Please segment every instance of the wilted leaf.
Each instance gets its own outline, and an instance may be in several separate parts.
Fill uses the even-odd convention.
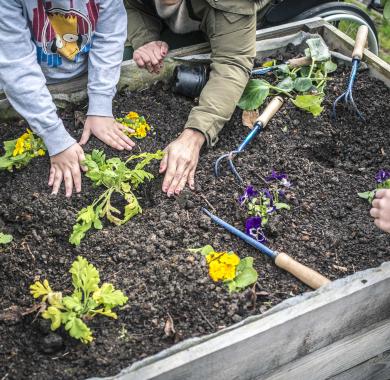
[[[316,38],[311,38],[307,40],[306,39],[306,43],[309,47],[310,55],[313,60],[318,62],[330,60],[331,55],[328,47],[322,38],[318,37]]]
[[[168,314],[168,318],[165,323],[164,328],[164,332],[167,337],[171,337],[175,336],[176,332],[174,325],[173,319],[172,318],[170,314]]]
[[[323,110],[323,108],[321,104],[323,100],[323,96],[321,95],[299,95],[294,99],[292,101],[295,106],[296,106],[313,114],[313,116],[317,116],[320,115]]]
[[[11,306],[8,308],[1,311],[0,312],[0,321],[17,322],[19,322],[22,318],[22,317],[33,313],[39,311],[43,311],[46,307],[44,303],[39,303],[29,308],[25,308],[15,305]]]
[[[242,114],[242,121],[243,125],[252,129],[256,121],[259,116],[259,111],[257,110],[244,110]]]
[[[258,109],[262,105],[269,94],[269,85],[267,81],[263,80],[255,79],[251,79],[248,83],[238,104],[238,108],[239,107],[244,110],[253,110]]]

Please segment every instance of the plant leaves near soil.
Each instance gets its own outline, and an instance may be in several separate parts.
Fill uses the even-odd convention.
[[[303,92],[310,90],[310,89],[313,85],[312,80],[309,78],[304,78],[300,77],[296,79],[295,80],[293,83],[293,87],[296,91]]]
[[[3,234],[5,233],[0,232],[0,244],[8,244],[13,241],[13,236],[8,234]]]
[[[376,189],[370,191],[362,192],[358,193],[358,196],[363,199],[365,199],[371,204],[373,200],[375,197],[377,191],[381,189],[390,189],[390,170],[382,169],[381,169],[376,173],[375,177]]]
[[[320,115],[323,110],[323,106],[321,104],[324,98],[323,95],[319,94],[321,95],[299,95],[294,99],[292,101],[295,106],[311,113],[315,117]]]
[[[42,139],[34,135],[34,134],[31,130],[27,129],[25,133],[21,135],[18,139],[12,140],[4,141],[3,146],[4,146],[5,154],[0,157],[0,171],[3,170],[13,171],[15,169],[19,169],[28,165],[31,160],[36,157],[43,156],[46,154],[46,148],[44,144]]]
[[[135,112],[130,112],[123,118],[118,118],[115,120],[128,128],[123,132],[129,137],[133,137],[138,139],[142,139],[147,136],[151,129],[150,125],[146,121],[144,117]]]
[[[262,105],[269,94],[270,89],[268,81],[257,79],[251,79],[248,83],[240,100],[238,104],[238,107],[244,110],[253,110],[258,109]]]
[[[311,38],[306,40],[306,44],[307,44],[309,48],[308,49],[309,55],[314,61],[319,62],[328,61],[331,57],[331,55],[328,47],[324,41],[321,37],[317,37],[315,38]]]
[[[235,292],[240,291],[253,284],[257,282],[258,277],[258,273],[253,267],[253,257],[247,257],[242,259],[236,269],[236,276],[233,280],[228,283],[228,287],[230,292]]]
[[[81,341],[83,343],[90,343],[93,339],[92,332],[85,322],[98,314],[117,319],[116,313],[112,311],[113,308],[124,305],[128,299],[121,290],[116,290],[112,283],[105,283],[99,288],[100,279],[98,270],[83,257],[79,256],[73,263],[69,272],[72,276],[73,292],[70,296],[62,296],[62,292],[54,292],[50,286],[48,280],[41,281],[37,281],[30,286],[30,292],[35,299],[41,298],[41,301],[45,306],[41,312],[42,317],[51,321],[51,329],[54,331],[63,326],[70,336]]]
[[[161,150],[154,153],[144,153],[137,155],[130,156],[125,162],[118,158],[106,159],[106,155],[101,151],[97,150],[93,150],[91,154],[87,154],[84,164],[88,169],[86,176],[91,179],[95,187],[102,186],[107,189],[91,204],[79,211],[77,215],[77,223],[73,226],[73,230],[69,240],[70,244],[79,245],[87,232],[92,228],[99,230],[103,228],[102,218],[106,217],[110,222],[118,226],[124,224],[136,215],[142,213],[142,209],[133,191],[147,180],[151,181],[155,176],[143,169],[154,160],[161,160],[164,154]],[[126,202],[124,208],[122,217],[120,210],[112,205],[111,201],[113,194],[119,194]],[[133,169],[129,169],[129,164],[135,161],[137,161]]]

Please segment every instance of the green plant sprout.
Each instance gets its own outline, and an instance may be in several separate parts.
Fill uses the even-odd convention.
[[[69,239],[70,244],[79,245],[85,235],[92,227],[98,230],[103,228],[101,219],[105,217],[112,223],[116,225],[122,225],[136,215],[143,211],[133,191],[146,181],[155,178],[152,174],[143,169],[153,160],[161,160],[164,154],[161,150],[154,153],[145,153],[131,156],[124,162],[119,158],[106,159],[106,155],[101,151],[97,150],[93,150],[91,154],[87,154],[84,164],[88,169],[86,176],[92,180],[95,186],[103,186],[107,188],[92,204],[79,211],[77,217],[77,222],[73,227],[73,231]],[[117,208],[112,205],[111,198],[114,193],[120,194],[127,203],[124,208],[123,218],[118,217],[121,213]],[[132,170],[127,165],[136,160],[140,160]]]
[[[246,111],[258,109],[264,102],[268,96],[283,94],[290,98],[293,104],[297,107],[311,113],[316,117],[323,111],[322,102],[324,98],[324,89],[328,78],[328,74],[333,72],[337,69],[337,65],[331,61],[331,56],[328,48],[321,37],[308,39],[306,42],[309,47],[305,51],[306,56],[311,57],[312,61],[310,66],[291,68],[286,64],[280,64],[274,73],[277,81],[276,85],[271,85],[268,81],[261,79],[251,79],[248,83],[238,105],[242,109]]]
[[[0,232],[0,244],[4,244],[3,245],[8,244],[13,241],[13,236],[8,234],[3,234],[5,233]]]
[[[212,246],[207,245],[203,247],[194,249],[188,249],[189,252],[196,253],[201,253],[206,259],[209,269],[209,275],[214,282],[222,281],[227,286],[230,293],[238,292],[255,283],[256,283],[258,276],[257,272],[253,267],[253,257],[247,257],[241,260],[235,252],[215,252]]]
[[[0,157],[0,171],[3,170],[13,171],[13,169],[19,169],[26,166],[32,159],[36,157],[45,155],[46,149],[42,139],[34,135],[34,134],[31,130],[27,129],[25,133],[17,139],[13,140],[4,141],[3,146],[4,146],[5,154]]]
[[[384,189],[390,189],[390,171],[385,169],[381,169],[376,173],[375,177],[376,189],[369,191],[358,193],[358,196],[363,199],[365,199],[371,204],[375,196],[377,190]]]
[[[61,292],[53,291],[50,286],[48,280],[41,281],[37,281],[30,286],[30,292],[35,299],[41,298],[42,306],[41,314],[43,318],[51,320],[51,330],[56,331],[62,324],[70,336],[84,343],[90,343],[93,339],[92,332],[85,322],[91,319],[98,314],[117,319],[117,314],[111,310],[117,306],[122,306],[127,302],[128,298],[119,290],[115,290],[114,286],[110,283],[104,283],[99,287],[100,280],[98,270],[83,257],[78,256],[72,265],[69,271],[72,275],[73,293],[69,296],[63,296]]]

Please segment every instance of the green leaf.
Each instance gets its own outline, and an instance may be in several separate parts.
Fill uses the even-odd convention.
[[[333,62],[330,60],[329,60],[325,62],[324,61],[323,68],[326,74],[328,74],[336,71],[337,69],[337,64]]]
[[[257,281],[258,277],[257,271],[253,267],[253,257],[247,257],[242,259],[236,269],[236,277],[231,281],[227,281],[229,292],[235,292],[240,291],[253,284]]]
[[[65,323],[65,328],[69,333],[70,336],[74,338],[79,340],[84,343],[90,343],[93,339],[91,331],[85,323],[73,313],[69,313],[69,314]]]
[[[287,92],[291,92],[292,91],[294,87],[294,83],[291,77],[287,77],[277,84],[277,87]]]
[[[300,77],[294,80],[293,86],[295,90],[301,92],[305,92],[309,90],[312,86],[312,81],[310,78]]]
[[[276,209],[280,210],[283,209],[290,210],[290,205],[287,205],[289,204],[278,202],[280,203],[276,203],[274,204],[276,208]]]
[[[290,74],[290,69],[288,65],[286,64],[281,64],[277,66],[277,71],[278,71],[283,74],[288,74],[286,75]]]
[[[81,297],[76,294],[73,294],[75,295],[63,297],[63,299],[62,301],[64,306],[70,311],[72,311],[78,313],[82,311],[83,307],[82,300],[81,302]]]
[[[384,6],[383,15],[385,19],[390,21],[390,1],[388,0],[386,0]]]
[[[371,190],[373,191],[370,191],[358,193],[358,196],[363,199],[365,199],[371,204],[375,196],[376,190]]]
[[[95,291],[98,287],[99,281],[100,283],[99,273],[95,267],[91,264],[84,258],[79,255],[73,263],[69,271],[72,275],[72,283],[76,290],[80,289],[87,295]]]
[[[0,232],[0,244],[8,244],[13,240],[13,236],[8,234],[3,234],[5,233]]]
[[[255,79],[251,79],[248,83],[238,104],[238,108],[239,107],[244,110],[253,110],[258,109],[262,105],[269,94],[269,83],[264,80]]]
[[[313,60],[319,62],[324,61],[328,61],[331,57],[331,55],[327,45],[321,37],[317,37],[315,38],[311,38],[307,40],[306,39],[306,43],[309,47],[310,55]]]
[[[313,114],[313,116],[317,116],[320,115],[323,110],[323,108],[321,104],[323,100],[323,95],[296,95],[298,96],[294,99],[292,101],[294,105]]]
[[[43,319],[50,319],[51,321],[51,330],[54,331],[60,327],[61,325],[61,312],[58,308],[53,306],[49,306],[42,314]]]
[[[204,256],[206,256],[213,252],[214,252],[214,248],[210,245],[206,245],[206,246],[198,248],[196,248],[186,249],[190,252],[195,253],[199,253]]]
[[[92,297],[97,304],[103,304],[105,309],[111,309],[117,306],[122,306],[127,302],[128,298],[124,295],[122,291],[116,290],[112,284],[108,283],[102,283],[104,284],[93,293]]]

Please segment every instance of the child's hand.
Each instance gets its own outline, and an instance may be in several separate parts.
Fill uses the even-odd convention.
[[[390,232],[390,189],[381,189],[376,192],[376,196],[372,203],[372,207],[370,211],[371,216],[375,218],[374,222],[376,226],[386,232]]]
[[[66,197],[71,197],[73,189],[74,186],[78,194],[81,190],[81,177],[80,166],[85,172],[85,168],[82,167],[82,163],[85,159],[83,149],[76,143],[64,151],[50,158],[51,162],[50,176],[49,177],[48,185],[52,187],[52,194],[57,194],[60,188],[62,182],[64,179]]]
[[[91,135],[92,134],[105,143],[113,148],[120,150],[131,150],[136,144],[127,136],[122,131],[127,130],[130,132],[135,132],[130,129],[115,121],[115,119],[110,117],[92,116],[88,116],[85,122],[82,136],[80,140],[80,145],[85,145],[88,141]]]
[[[133,55],[133,59],[140,68],[145,68],[151,73],[159,73],[163,65],[163,61],[168,53],[169,48],[166,42],[162,41],[152,41],[136,49]]]

